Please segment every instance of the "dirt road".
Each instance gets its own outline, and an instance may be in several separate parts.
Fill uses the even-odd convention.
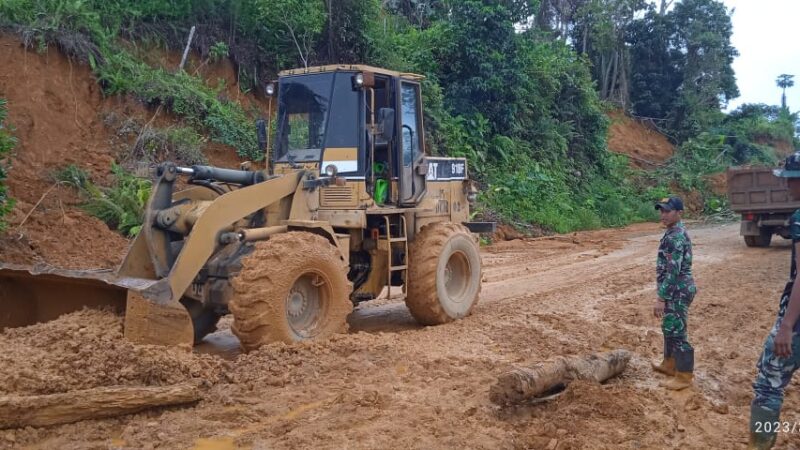
[[[41,430],[31,429],[0,431],[0,446],[44,448],[421,448],[556,448],[560,449],[685,448],[744,448],[755,360],[775,314],[779,294],[788,272],[789,246],[782,241],[767,249],[747,249],[738,235],[738,224],[719,226],[688,226],[695,245],[695,270],[699,293],[691,310],[690,337],[697,350],[696,389],[670,394],[658,387],[659,378],[650,371],[648,361],[660,355],[662,341],[658,322],[651,315],[655,254],[661,232],[656,224],[643,224],[622,230],[589,232],[552,239],[501,242],[483,250],[485,281],[480,303],[471,317],[450,325],[419,328],[399,300],[378,300],[361,305],[351,317],[351,332],[323,343],[297,346],[274,345],[246,355],[239,354],[228,331],[216,333],[191,356],[176,350],[141,348],[122,342],[118,317],[77,316],[0,335],[0,393],[56,391],[98,385],[141,382],[157,385],[189,378],[203,379],[208,387],[205,399],[194,407],[152,411],[120,419],[92,421]],[[635,353],[625,374],[604,385],[576,382],[564,394],[549,403],[501,409],[488,402],[488,389],[499,374],[517,364],[622,347]],[[800,386],[796,382],[785,403],[783,420],[800,422]],[[800,448],[800,434],[780,436],[779,449]],[[1,381],[25,366],[35,379],[16,377],[14,383]],[[81,339],[90,342],[91,355],[81,352]]]

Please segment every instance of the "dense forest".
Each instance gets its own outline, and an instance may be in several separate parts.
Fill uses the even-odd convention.
[[[429,153],[466,156],[482,190],[478,214],[522,226],[557,232],[617,225],[653,218],[652,200],[673,192],[702,191],[707,213],[724,208],[724,200],[709,193],[705,177],[733,164],[776,162],[775,141],[794,143],[796,116],[783,106],[745,104],[728,115],[722,112],[739,93],[731,64],[738,53],[731,43],[731,11],[717,0],[495,0],[140,0],[6,0],[0,4],[0,28],[16,35],[35,52],[54,47],[91,68],[106,95],[130,95],[152,108],[164,107],[184,121],[188,131],[175,138],[198,142],[201,135],[235,148],[243,157],[260,158],[252,125],[256,114],[221,96],[200,78],[182,71],[172,72],[145,64],[140,50],[153,46],[181,52],[191,27],[197,27],[191,49],[210,64],[228,57],[237,68],[240,90],[261,95],[264,85],[281,69],[335,63],[361,63],[423,74]],[[648,172],[631,169],[626,158],[607,151],[608,110],[619,109],[654,126],[676,145],[675,156],[666,164]],[[11,143],[0,128],[0,155]],[[8,203],[0,187],[0,213]]]

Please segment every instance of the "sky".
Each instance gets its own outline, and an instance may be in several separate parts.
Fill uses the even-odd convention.
[[[733,29],[732,44],[741,53],[734,61],[733,66],[741,96],[729,103],[729,111],[744,103],[761,103],[780,105],[781,91],[774,82],[781,73],[794,74],[795,87],[787,89],[787,103],[790,110],[795,111],[800,110],[800,42],[798,38],[800,11],[800,0],[722,0],[729,9],[735,8],[732,18]]]

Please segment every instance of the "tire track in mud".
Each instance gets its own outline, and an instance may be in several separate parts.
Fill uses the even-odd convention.
[[[614,248],[587,248],[580,244],[526,254],[522,249],[507,253],[489,253],[485,259],[486,269],[484,294],[472,320],[479,320],[474,328],[483,329],[495,344],[494,351],[508,354],[503,360],[510,362],[536,361],[549,355],[578,353],[624,346],[637,353],[627,374],[621,378],[634,388],[641,400],[656,402],[662,406],[659,414],[669,417],[670,431],[676,439],[667,446],[685,445],[691,448],[706,448],[710,443],[740,445],[745,437],[744,429],[727,424],[728,432],[720,433],[724,426],[701,421],[692,426],[693,418],[708,415],[709,410],[726,410],[731,395],[719,388],[727,382],[716,375],[705,372],[702,362],[698,364],[698,388],[695,394],[669,394],[661,391],[649,367],[649,360],[660,353],[661,337],[658,321],[649,316],[649,307],[654,297],[654,269],[655,253],[661,233],[658,229],[643,235],[633,235]],[[729,276],[725,267],[737,262],[748,266],[735,226],[692,229],[695,246],[695,266],[701,286],[707,282],[713,285],[716,280],[706,278],[706,273]],[[520,352],[518,335],[535,334],[538,351]],[[749,388],[741,375],[739,397],[746,396]],[[709,355],[712,368],[718,352],[712,350]],[[740,411],[736,423],[746,419]]]

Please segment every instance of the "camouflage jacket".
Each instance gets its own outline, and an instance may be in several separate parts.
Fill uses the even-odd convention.
[[[785,315],[789,302],[792,289],[797,275],[796,258],[796,247],[800,240],[800,209],[793,213],[789,220],[790,226],[790,234],[792,242],[789,279],[786,285],[779,304],[778,319],[776,325],[780,323]],[[799,319],[794,328],[794,332],[800,332],[800,321]]]
[[[657,288],[658,296],[666,301],[674,300],[680,297],[687,296],[694,293],[696,289],[692,275],[692,243],[683,224],[679,222],[667,230],[661,240],[658,252],[656,269],[657,275]]]

